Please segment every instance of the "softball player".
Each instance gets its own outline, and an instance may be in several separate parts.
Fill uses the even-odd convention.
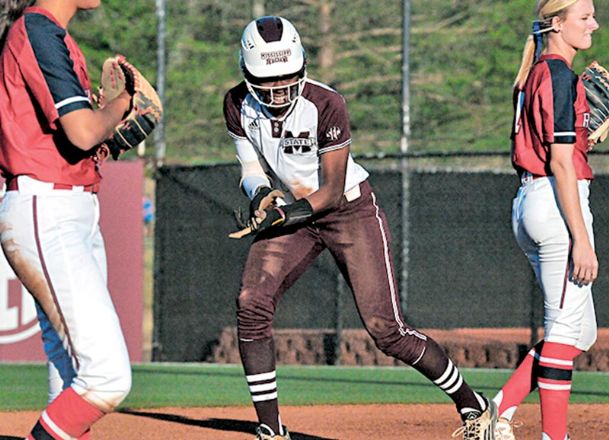
[[[589,109],[582,81],[570,68],[577,51],[588,49],[592,43],[592,33],[599,28],[592,0],[542,0],[538,5],[538,17],[526,46],[522,65],[515,84],[515,115],[513,131],[512,162],[522,181],[513,204],[512,219],[514,233],[518,243],[530,261],[544,295],[544,339],[533,347],[526,358],[494,399],[498,406],[500,418],[495,436],[499,440],[515,439],[510,422],[518,405],[535,387],[539,389],[544,440],[563,440],[567,438],[567,409],[570,392],[574,357],[592,346],[596,338],[596,323],[591,286],[597,276],[598,264],[593,242],[592,217],[588,203],[589,183],[594,178],[587,160]]]
[[[100,6],[100,0],[40,0],[36,2],[16,0],[4,3],[0,33],[3,48],[0,57],[0,169],[6,181],[7,192],[0,206],[0,239],[3,251],[16,274],[35,299],[46,352],[50,363],[50,403],[27,438],[40,440],[55,439],[89,438],[91,425],[118,405],[128,393],[131,385],[129,358],[119,322],[107,288],[105,249],[98,225],[99,205],[96,193],[100,182],[99,159],[95,146],[107,139],[130,105],[130,96],[125,92],[100,110],[92,111],[90,82],[83,54],[66,29],[78,9],[92,9]]]
[[[324,249],[330,251],[353,293],[360,314],[368,332],[382,351],[414,367],[443,390],[454,400],[463,422],[455,434],[470,439],[490,439],[494,431],[497,407],[468,386],[455,366],[435,341],[405,323],[401,312],[390,247],[391,239],[385,216],[367,179],[369,174],[350,156],[351,135],[346,105],[341,95],[327,86],[307,78],[304,52],[299,35],[291,23],[282,17],[268,16],[253,21],[245,28],[241,42],[241,66],[245,80],[229,91],[225,97],[224,112],[229,134],[234,141],[242,170],[241,188],[251,200],[250,227],[256,230],[242,276],[237,312],[239,347],[247,381],[259,422],[256,438],[260,440],[279,440],[291,438],[279,415],[272,323],[277,304],[281,297]],[[269,199],[276,199],[274,204],[266,206]],[[274,189],[283,191],[281,197]]]

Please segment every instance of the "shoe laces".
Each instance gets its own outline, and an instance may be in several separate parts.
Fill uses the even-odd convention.
[[[525,424],[521,421],[514,422],[507,419],[502,418],[497,421],[495,432],[495,440],[515,440],[515,436],[513,432],[514,429],[519,428]]]
[[[482,432],[481,419],[481,413],[477,411],[473,411],[469,413],[464,421],[463,425],[453,432],[452,437],[455,438],[463,435],[463,440],[475,440],[479,439]]]

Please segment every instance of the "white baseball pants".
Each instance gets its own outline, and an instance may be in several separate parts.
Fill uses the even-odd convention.
[[[512,217],[513,229],[517,242],[528,258],[543,292],[544,300],[544,340],[574,346],[581,350],[588,350],[596,340],[597,328],[591,285],[581,286],[571,281],[570,236],[567,226],[559,207],[553,176],[534,179],[525,179],[513,202]],[[578,184],[582,213],[590,239],[594,246],[593,217],[589,207],[589,180],[579,180]]]
[[[131,388],[131,372],[127,349],[117,316],[107,286],[107,274],[105,248],[99,228],[99,204],[96,194],[77,190],[52,189],[54,185],[19,176],[19,190],[7,192],[0,206],[0,239],[4,253],[16,274],[38,303],[39,316],[47,356],[62,378],[69,380],[75,372],[71,385],[77,393],[104,412],[112,411],[124,398]],[[71,357],[73,372],[67,371],[70,367],[67,356]],[[58,338],[63,346],[63,353],[57,343]]]

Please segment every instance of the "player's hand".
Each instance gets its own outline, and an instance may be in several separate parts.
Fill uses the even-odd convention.
[[[279,207],[273,208],[267,208],[250,223],[251,228],[258,233],[263,231],[272,227],[279,226],[286,222],[287,216],[283,209]]]
[[[276,206],[276,199],[285,197],[283,193],[279,190],[273,189],[269,187],[260,187],[257,191],[250,204],[249,222],[255,231],[256,225],[260,224],[266,216],[265,209]]]
[[[574,242],[572,250],[572,272],[571,277],[572,281],[580,285],[587,285],[593,282],[598,277],[598,261],[594,250],[589,242],[586,240],[583,242]]]
[[[247,223],[242,220],[240,215],[236,216],[238,227],[246,226],[239,231],[229,234],[229,238],[239,239],[252,233],[260,234],[259,233],[273,227],[294,225],[308,221],[314,214],[312,206],[306,198],[302,198],[293,203],[279,207],[280,206],[271,206],[257,213],[254,218],[249,220]]]

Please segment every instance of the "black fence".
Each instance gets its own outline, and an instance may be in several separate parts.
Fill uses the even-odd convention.
[[[371,173],[370,181],[388,216],[393,236],[393,251],[402,287],[402,303],[409,324],[427,328],[490,327],[535,327],[542,325],[542,300],[526,259],[517,247],[511,231],[511,202],[519,183],[511,170],[466,171],[430,164],[422,160],[409,161],[408,169],[398,158],[360,160]],[[153,359],[159,361],[202,361],[208,357],[223,328],[236,325],[235,304],[242,269],[251,239],[231,240],[227,235],[235,229],[232,213],[235,207],[247,208],[247,201],[238,188],[239,168],[232,165],[191,167],[164,167],[159,169],[156,182],[155,279]],[[281,300],[275,319],[275,328],[362,328],[352,299],[331,257],[326,251]],[[599,175],[593,184],[591,202],[595,218],[596,244],[602,272],[594,287],[599,326],[609,326],[609,272],[605,249],[609,249],[609,176]]]

